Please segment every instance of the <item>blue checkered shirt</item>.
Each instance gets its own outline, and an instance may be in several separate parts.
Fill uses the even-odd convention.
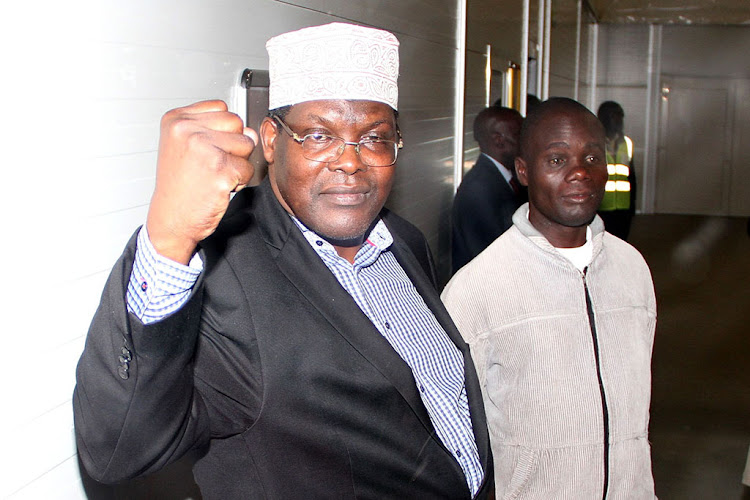
[[[142,323],[149,324],[160,320],[179,309],[188,299],[193,286],[197,280],[203,268],[203,263],[197,253],[193,257],[188,266],[183,265],[158,254],[149,239],[145,224],[138,233],[137,248],[127,292],[127,304],[129,311],[140,319]]]
[[[393,238],[383,222],[379,221],[357,254],[353,265],[339,256],[334,247],[293,217],[308,242],[361,309],[411,369],[422,399],[438,436],[460,465],[464,473],[472,496],[476,494],[483,480],[483,473],[474,437],[465,385],[463,356],[444,331],[390,250]],[[145,323],[154,322],[179,309],[186,301],[203,265],[193,261],[190,266],[184,266],[159,256],[148,240],[144,225],[139,235],[135,263],[128,290],[128,308]],[[178,284],[186,285],[180,292]],[[164,260],[172,266],[164,266]]]

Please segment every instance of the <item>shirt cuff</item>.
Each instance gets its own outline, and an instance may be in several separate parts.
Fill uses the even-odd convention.
[[[179,263],[158,254],[150,241],[145,224],[139,232],[137,239],[137,245],[134,263],[127,291],[127,302],[128,310],[145,324],[153,323],[165,318],[181,308],[188,300],[193,287],[203,269],[203,262],[197,252],[192,258],[188,266]]]

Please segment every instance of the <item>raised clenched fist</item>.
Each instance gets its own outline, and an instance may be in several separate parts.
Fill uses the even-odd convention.
[[[216,100],[201,102],[167,112],[162,118],[159,146],[155,189],[148,212],[147,227],[150,239],[158,254],[184,264],[188,263],[199,242],[214,232],[227,208],[231,193],[244,187],[252,178],[253,168],[248,159],[258,140],[257,132],[245,127],[239,115],[228,112],[225,102]]]

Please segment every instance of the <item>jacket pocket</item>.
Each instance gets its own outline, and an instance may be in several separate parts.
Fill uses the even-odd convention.
[[[520,447],[507,447],[506,452],[506,457],[514,457],[514,462],[512,468],[512,473],[502,498],[506,500],[518,499],[527,487],[531,479],[538,467],[539,456],[537,451],[519,446]],[[503,480],[500,478],[496,478],[496,482]]]

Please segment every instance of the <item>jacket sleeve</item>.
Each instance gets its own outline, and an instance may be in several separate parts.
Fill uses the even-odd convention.
[[[453,269],[454,273],[461,267],[473,259],[512,225],[512,217],[517,207],[510,194],[503,191],[503,186],[498,186],[499,180],[490,178],[486,176],[469,178],[467,173],[466,185],[460,186],[453,203],[452,211],[453,241]]]
[[[76,374],[77,383],[73,397],[74,422],[79,455],[88,473],[99,482],[116,482],[152,472],[178,459],[189,450],[207,443],[209,431],[205,408],[194,388],[192,363],[199,329],[202,297],[202,277],[198,280],[187,303],[178,311],[159,322],[145,326],[127,311],[126,292],[135,252],[136,240],[135,234],[110,274],[89,331]]]

